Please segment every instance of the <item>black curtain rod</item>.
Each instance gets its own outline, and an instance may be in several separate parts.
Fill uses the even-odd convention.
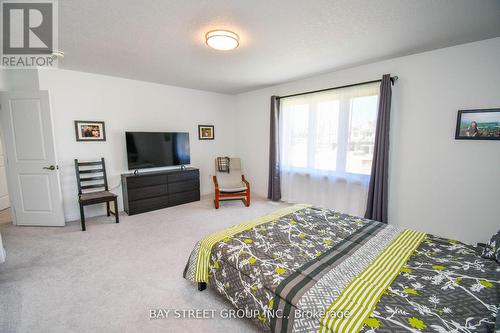
[[[380,79],[377,80],[369,81],[352,84],[347,85],[328,88],[318,90],[299,93],[288,95],[283,96],[279,96],[278,99],[282,99],[292,97],[304,95],[309,94],[322,92],[339,89],[345,88],[374,83],[383,81]],[[390,78],[392,85],[398,80],[398,76],[394,76]]]

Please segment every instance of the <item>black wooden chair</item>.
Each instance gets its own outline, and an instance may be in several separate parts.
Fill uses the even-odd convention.
[[[108,187],[104,158],[101,158],[101,161],[93,162],[79,162],[78,159],[74,159],[77,180],[82,231],[86,231],[84,210],[84,206],[97,204],[106,203],[107,213],[107,217],[111,214],[115,215],[116,223],[119,223],[119,219],[117,197],[114,193],[109,192]],[[110,210],[110,202],[114,202],[115,213]]]

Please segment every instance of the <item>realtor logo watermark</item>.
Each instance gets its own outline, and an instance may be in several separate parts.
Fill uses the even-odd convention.
[[[49,0],[31,1],[0,0],[1,6],[2,30],[1,34],[2,38],[2,51],[1,66],[9,68],[57,67],[57,57],[53,56],[53,51],[57,49],[57,0]]]

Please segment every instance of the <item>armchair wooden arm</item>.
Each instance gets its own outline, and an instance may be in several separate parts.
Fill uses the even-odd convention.
[[[251,201],[250,192],[250,183],[246,180],[244,175],[241,176],[242,181],[246,184],[246,195],[245,193],[246,200],[244,202],[247,207],[251,206],[250,205],[250,199]]]
[[[215,190],[215,195],[214,204],[216,209],[220,208],[219,207],[219,202],[220,194],[218,182],[217,178],[214,174],[213,179]]]
[[[242,181],[246,184],[247,188],[250,188],[250,185],[248,181],[246,180],[244,175],[241,176]]]

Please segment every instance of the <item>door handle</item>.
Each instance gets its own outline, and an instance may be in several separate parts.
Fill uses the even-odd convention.
[[[43,167],[43,169],[50,170],[54,170],[58,169],[58,166],[51,165],[47,167]]]

